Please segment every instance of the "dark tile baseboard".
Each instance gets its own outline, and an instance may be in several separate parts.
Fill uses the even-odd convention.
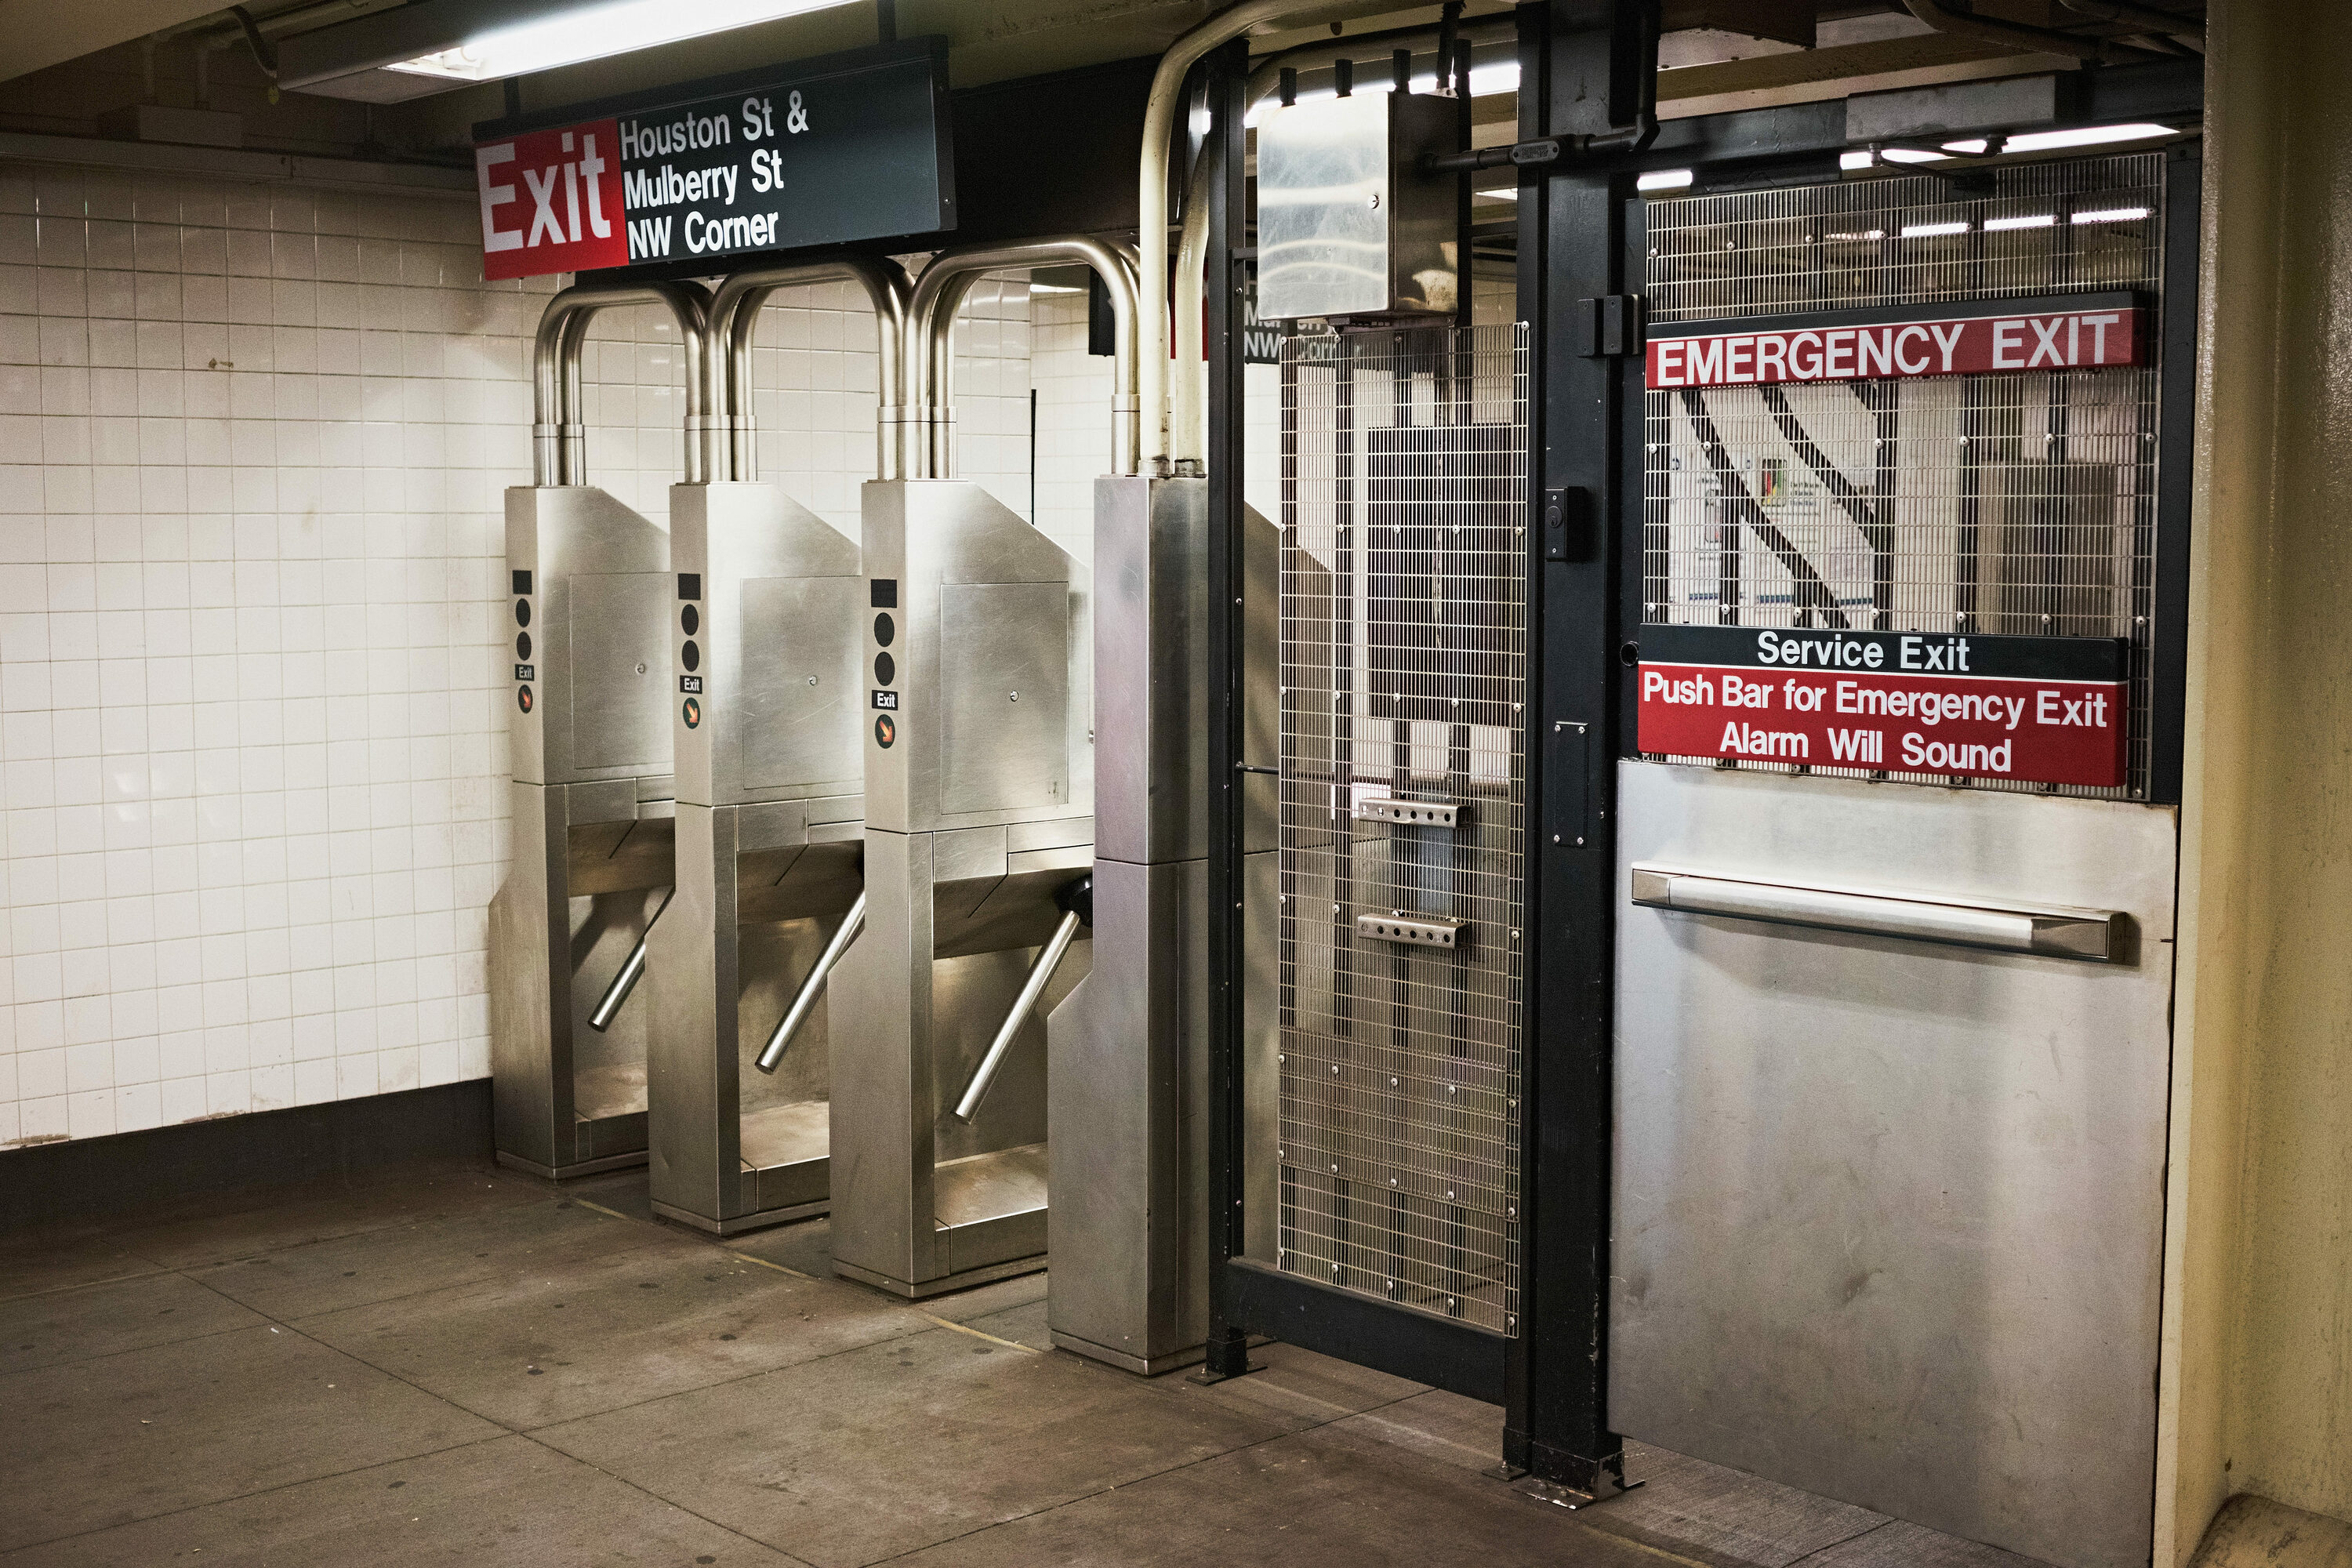
[[[490,1163],[493,1157],[490,1083],[478,1080],[178,1124],[97,1138],[47,1143],[0,1152],[0,1235],[169,1212],[228,1193],[307,1183],[364,1180],[372,1174],[426,1165]]]

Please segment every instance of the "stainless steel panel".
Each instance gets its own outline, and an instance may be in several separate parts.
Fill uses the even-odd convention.
[[[1065,587],[1058,584],[941,584],[940,595],[940,809],[943,815],[1058,807],[1067,803],[1068,636]]]
[[[1621,879],[1639,862],[1702,866],[1749,881],[1930,887],[1951,898],[2124,910],[2139,931],[2135,964],[2092,964],[1641,908],[1620,901],[1610,1412],[1626,1435],[2072,1568],[2142,1565],[2150,1552],[2176,840],[2175,814],[2148,806],[1627,763],[1622,769]]]
[[[866,691],[858,623],[865,598],[865,582],[859,577],[766,577],[745,581],[740,587],[740,615],[746,659],[740,679],[742,686],[741,763],[744,788],[756,789],[856,778]]]
[[[667,770],[670,764],[670,721],[667,699],[669,584],[665,574],[583,574],[568,579],[569,603],[566,619],[572,762],[579,770]]]
[[[1050,1331],[1081,1354],[1101,1351],[1118,1364],[1172,1365],[1198,1350],[1205,1336],[1207,1307],[1205,1232],[1208,981],[1205,859],[1151,865],[1099,859],[1094,870],[1093,969],[1049,1019],[1048,1137],[1057,1177],[1048,1226],[1055,1272],[1048,1307]]]
[[[885,747],[871,709],[863,716],[866,817],[877,830],[906,832],[1089,816],[1092,797],[1090,584],[1071,558],[1029,524],[966,480],[875,482],[865,487],[862,530],[865,568],[869,583],[889,583],[898,605],[892,611],[898,702]],[[942,590],[950,585],[1059,584],[1067,666],[1062,683],[1066,781],[1057,797],[992,810],[947,811],[942,805],[943,684],[964,652],[943,644]],[[864,652],[868,662],[881,651],[869,613]],[[995,707],[1011,710],[1009,682],[993,698]]]
[[[1105,477],[1096,479],[1093,574],[1097,611],[1094,626],[1097,852],[1106,858],[1143,863],[1190,858],[1206,854],[1207,810],[1206,480]],[[1276,752],[1279,540],[1275,527],[1253,510],[1244,517],[1244,759],[1270,768]],[[1273,777],[1261,773],[1244,777],[1246,847],[1272,847],[1279,800]]]
[[[1365,93],[1276,108],[1258,130],[1259,314],[1269,319],[1451,313],[1457,306],[1459,266],[1455,178],[1423,173],[1423,155],[1453,150],[1458,139],[1452,98]]]
[[[509,719],[512,775],[518,782],[555,784],[577,783],[593,774],[606,777],[669,773],[671,754],[666,740],[646,756],[601,769],[573,757],[573,699],[576,681],[570,647],[572,580],[582,575],[641,576],[656,583],[667,580],[670,539],[660,528],[600,489],[586,486],[509,489],[506,496],[507,565],[530,575],[531,592],[505,601],[511,611],[520,597],[532,617],[527,628],[508,618],[506,636],[527,630],[533,645],[528,660],[517,647],[514,665],[501,657],[501,668],[530,670],[502,683]],[[649,675],[664,668],[657,657],[649,664]],[[528,707],[520,700],[525,688],[532,694]]]

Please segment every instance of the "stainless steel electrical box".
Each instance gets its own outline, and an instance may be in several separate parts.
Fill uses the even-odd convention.
[[[1450,315],[1458,308],[1461,260],[1458,176],[1427,172],[1423,159],[1456,150],[1456,102],[1452,97],[1390,92],[1318,100],[1279,108],[1258,131],[1259,314],[1269,319]]]

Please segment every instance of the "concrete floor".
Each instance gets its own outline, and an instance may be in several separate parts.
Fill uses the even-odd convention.
[[[1148,1383],[1046,1348],[1043,1275],[909,1306],[827,1275],[823,1220],[719,1244],[649,1218],[641,1172],[558,1186],[503,1172],[462,1169],[299,1193],[76,1236],[19,1238],[0,1248],[0,1563],[116,1565],[185,1557],[209,1563],[810,1564],[816,1568],[1143,1563],[1631,1567],[1669,1561],[1733,1568],[2030,1568],[2024,1560],[1658,1450],[1631,1447],[1627,1469],[1649,1484],[1602,1507],[1572,1514],[1491,1478],[1501,1431],[1497,1409],[1277,1344],[1262,1351],[1265,1372],[1205,1390],[1174,1376]]]

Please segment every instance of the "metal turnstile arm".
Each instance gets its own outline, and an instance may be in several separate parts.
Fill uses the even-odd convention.
[[[675,896],[674,885],[653,915],[622,966],[607,987],[589,1018],[590,1026],[600,1033],[607,1030],[641,977],[645,967],[650,933]]]
[[[952,1113],[959,1121],[972,1122],[1006,1054],[1065,956],[1081,921],[1080,912],[1075,909],[1067,910],[1030,971],[1023,987],[989,1048],[973,1073]]]
[[[867,904],[866,894],[862,889],[753,1063],[759,1071],[770,1074],[775,1072],[792,1039],[814,1006],[830,973],[864,927]]]

